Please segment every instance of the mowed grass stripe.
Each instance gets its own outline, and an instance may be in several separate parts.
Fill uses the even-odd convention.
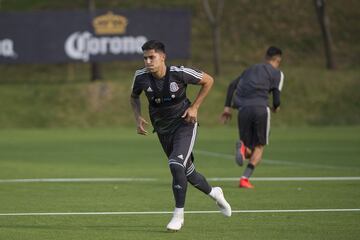
[[[311,168],[332,169],[347,168],[349,167],[339,166],[326,165],[311,163],[303,163],[288,161],[282,160],[278,160],[263,158],[262,161],[264,164],[275,165],[284,165],[300,167],[305,168]],[[228,154],[201,150],[194,150],[194,153],[201,155],[212,157],[216,157],[226,159],[230,159],[235,161],[235,155]]]

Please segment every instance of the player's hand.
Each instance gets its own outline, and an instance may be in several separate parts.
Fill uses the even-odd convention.
[[[197,121],[197,112],[198,112],[197,108],[193,107],[189,107],[184,113],[181,117],[185,119],[186,122],[192,123],[196,123]]]
[[[276,113],[280,111],[280,107],[274,108],[273,106],[271,109],[273,113]]]
[[[223,125],[224,124],[231,120],[232,116],[231,109],[229,107],[225,107],[224,110],[220,116],[220,121]]]
[[[148,123],[144,118],[140,117],[139,117],[137,121],[137,133],[143,135],[147,135],[148,132],[146,131],[145,126],[146,125],[148,125]]]

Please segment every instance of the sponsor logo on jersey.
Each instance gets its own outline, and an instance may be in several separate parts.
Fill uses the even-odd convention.
[[[176,82],[171,82],[170,85],[170,91],[173,92],[177,92],[179,89],[179,87]]]
[[[11,58],[16,58],[17,56],[17,55],[14,50],[14,43],[12,39],[0,39],[0,56]]]
[[[153,92],[152,88],[149,86],[146,91],[149,92]]]

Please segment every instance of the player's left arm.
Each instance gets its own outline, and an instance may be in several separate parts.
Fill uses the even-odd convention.
[[[275,79],[275,85],[272,91],[273,99],[273,104],[272,111],[275,113],[279,111],[280,109],[280,99],[281,91],[283,86],[284,78],[284,74],[280,71],[279,70],[278,75]]]
[[[277,113],[280,109],[280,91],[278,89],[274,89],[272,93],[273,97],[273,106],[271,110],[273,111],[271,112]]]
[[[212,87],[214,81],[212,77],[206,73],[204,72],[203,71],[201,80],[197,83],[202,86],[201,87],[194,101],[190,107],[186,110],[182,116],[187,122],[191,122],[193,123],[197,122],[197,118],[198,110],[207,95]]]

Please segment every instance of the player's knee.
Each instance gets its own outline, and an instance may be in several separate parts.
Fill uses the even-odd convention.
[[[179,163],[170,163],[169,166],[171,172],[173,176],[181,176],[185,174],[185,170],[183,166]]]

